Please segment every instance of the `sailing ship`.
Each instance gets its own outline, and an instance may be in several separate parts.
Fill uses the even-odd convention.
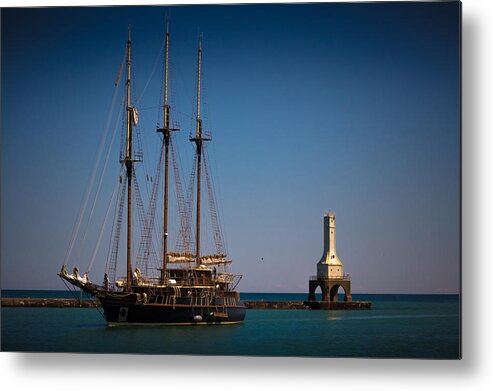
[[[119,199],[115,213],[114,234],[110,248],[103,284],[96,284],[90,281],[87,272],[80,276],[77,266],[71,274],[67,272],[67,258],[58,274],[63,281],[99,300],[108,325],[135,324],[173,324],[180,325],[203,324],[229,324],[242,322],[245,317],[245,305],[240,299],[240,294],[235,290],[242,276],[230,272],[230,261],[221,246],[215,203],[212,199],[211,183],[206,163],[204,143],[211,140],[210,134],[204,131],[200,112],[202,51],[202,38],[199,36],[197,68],[197,84],[195,130],[189,137],[194,146],[195,157],[189,186],[190,194],[195,193],[195,239],[192,239],[192,214],[190,204],[193,197],[178,197],[178,207],[182,218],[178,236],[182,239],[181,251],[170,251],[169,236],[169,159],[173,149],[173,133],[179,129],[170,122],[171,107],[168,96],[168,64],[169,42],[168,19],[166,18],[164,77],[164,100],[162,116],[162,126],[158,127],[161,152],[156,177],[161,178],[160,169],[164,169],[163,207],[161,244],[162,250],[160,265],[152,269],[145,263],[144,272],[133,264],[132,254],[132,218],[134,198],[139,199],[135,167],[142,159],[139,153],[134,151],[134,139],[133,128],[138,124],[138,113],[131,101],[132,49],[131,32],[129,27],[126,49],[126,73],[125,96],[126,116],[123,143],[120,155],[121,170]],[[201,182],[205,173],[212,219],[215,229],[216,253],[204,256],[201,251]],[[152,242],[158,180],[155,179],[143,225],[138,254],[146,262],[153,247]],[[124,214],[124,204],[126,204],[126,276],[117,278],[116,273],[120,233]],[[178,191],[182,193],[181,184],[177,183]],[[117,80],[120,76],[121,66]]]

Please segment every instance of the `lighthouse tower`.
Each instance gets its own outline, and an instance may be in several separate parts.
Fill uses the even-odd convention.
[[[330,212],[324,214],[324,248],[322,257],[317,265],[317,275],[310,277],[309,286],[309,295],[308,300],[312,302],[316,301],[315,291],[320,286],[322,293],[322,302],[332,302],[337,301],[337,295],[339,288],[343,287],[344,293],[344,301],[351,301],[351,282],[348,274],[343,274],[343,266],[336,252],[336,217],[334,213]]]
[[[322,279],[333,278],[343,278],[343,266],[336,253],[336,218],[334,213],[330,212],[324,214],[324,251],[321,259],[317,265],[317,277]]]

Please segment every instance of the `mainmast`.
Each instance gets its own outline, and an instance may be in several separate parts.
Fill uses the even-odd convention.
[[[169,147],[171,136],[171,132],[180,130],[176,128],[170,128],[170,108],[168,100],[168,78],[169,73],[168,62],[169,44],[168,17],[166,17],[165,55],[164,93],[163,118],[163,128],[157,129],[157,132],[163,133],[164,139],[163,141],[165,145],[165,171],[163,209],[163,258],[161,280],[164,284],[166,274],[168,246],[167,239],[168,241],[168,209],[169,197],[168,193],[169,183]]]
[[[126,66],[127,70],[126,91],[126,102],[127,118],[126,122],[127,126],[126,133],[126,153],[124,162],[126,167],[128,193],[127,194],[127,275],[126,288],[129,292],[131,288],[132,277],[131,254],[131,246],[132,240],[131,233],[132,211],[132,181],[133,171],[132,148],[132,121],[133,109],[131,105],[131,88],[130,84],[131,74],[131,27],[129,26],[128,30],[127,53]]]
[[[197,82],[197,102],[196,125],[196,133],[195,138],[190,138],[190,141],[194,141],[196,145],[197,161],[197,190],[196,213],[196,265],[199,266],[200,262],[200,219],[201,187],[201,161],[203,141],[208,141],[211,139],[202,137],[202,121],[200,117],[200,108],[201,86],[201,72],[202,50],[201,46],[202,36],[201,34],[199,37],[198,53]]]

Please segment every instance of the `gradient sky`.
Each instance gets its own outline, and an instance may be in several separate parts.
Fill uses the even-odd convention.
[[[254,292],[308,292],[308,277],[314,274],[323,249],[323,212],[330,210],[337,214],[337,253],[351,277],[354,293],[458,293],[460,277],[460,64],[459,60],[460,6],[457,2],[429,3],[373,3],[281,5],[2,9],[2,175],[1,198],[1,284],[3,289],[64,289],[56,273],[62,264],[93,165],[112,98],[115,78],[124,53],[128,23],[132,25],[135,97],[143,91],[161,48],[166,11],[171,17],[171,73],[174,101],[183,131],[176,137],[185,173],[190,168],[192,147],[188,141],[195,83],[197,32],[203,32],[206,128],[212,129],[214,139],[209,148],[229,256],[235,260],[233,270],[244,275],[239,290]],[[161,65],[139,101],[145,145],[155,141],[155,126],[158,113]],[[101,197],[109,200],[118,168],[117,145],[108,187]],[[90,272],[96,282],[103,276],[105,259],[100,259]],[[145,164],[154,166],[154,153],[150,153]],[[83,271],[87,258],[77,263]]]

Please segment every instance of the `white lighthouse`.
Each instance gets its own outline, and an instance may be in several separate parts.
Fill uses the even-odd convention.
[[[330,212],[324,214],[324,251],[321,259],[317,265],[317,278],[322,279],[339,279],[343,278],[343,266],[336,253],[336,218],[334,213]]]
[[[344,275],[342,263],[336,253],[336,218],[334,213],[330,212],[324,214],[324,251],[321,259],[317,264],[317,276],[310,276],[309,283],[309,293],[307,305],[311,308],[317,309],[322,308],[334,308],[334,304],[338,299],[338,291],[341,287],[344,291],[344,302],[352,302],[351,289],[351,283],[349,274]],[[317,299],[315,291],[320,287],[322,295],[321,300]]]

